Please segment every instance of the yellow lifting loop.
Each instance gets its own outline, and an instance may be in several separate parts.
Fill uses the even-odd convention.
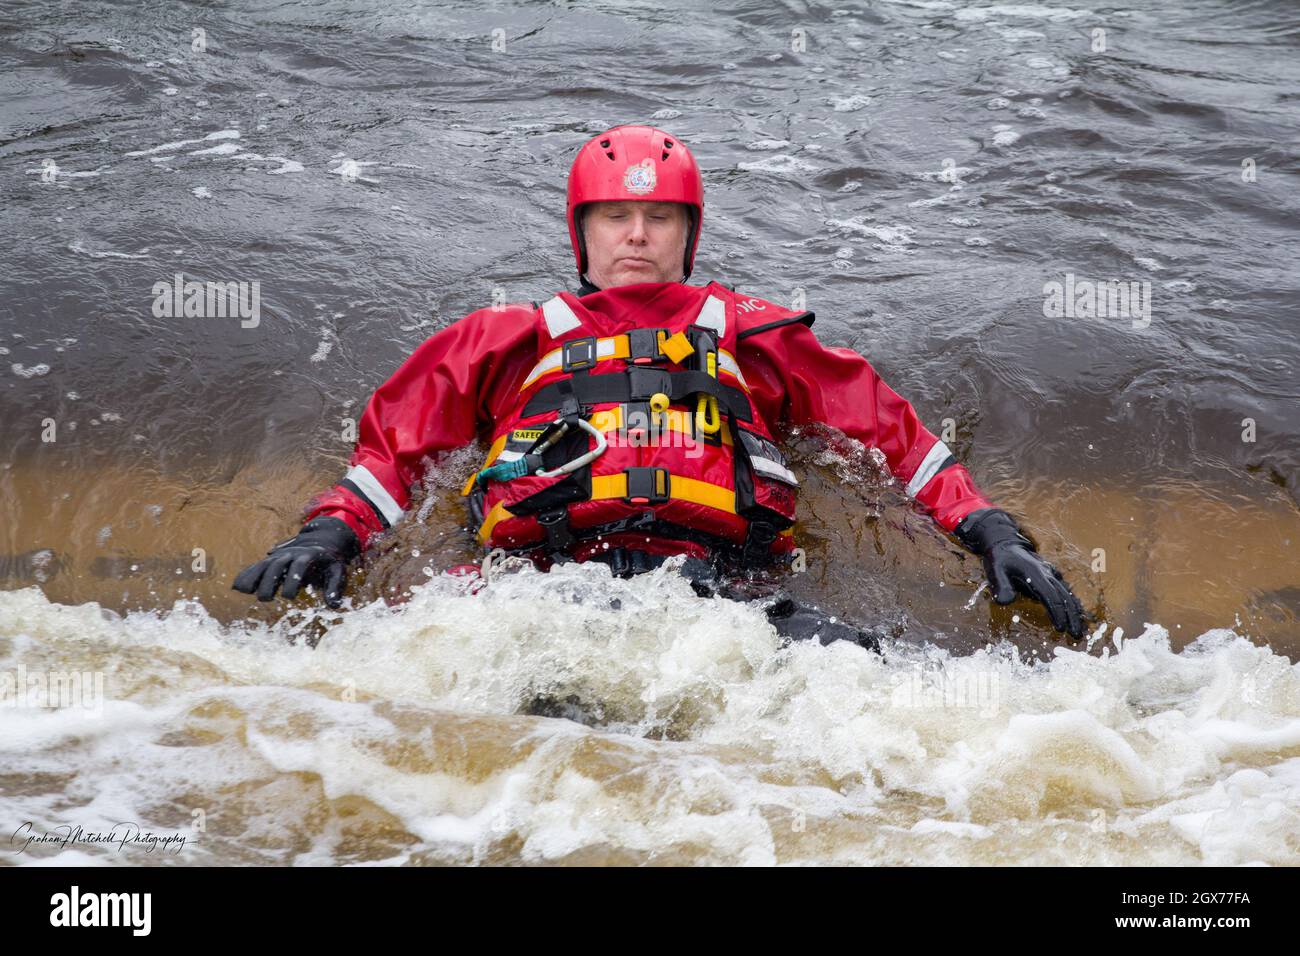
[[[711,435],[715,434],[721,429],[721,422],[717,397],[701,395],[697,404],[696,417],[696,424],[697,430],[704,434]],[[707,354],[707,364],[706,369],[708,376],[717,379],[717,364],[718,358],[716,350],[710,350]]]
[[[698,401],[695,419],[696,429],[703,434],[712,435],[717,433],[721,427],[721,422],[717,397],[701,395]]]

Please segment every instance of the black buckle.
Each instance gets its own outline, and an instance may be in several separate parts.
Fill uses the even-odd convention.
[[[567,552],[577,541],[569,526],[567,507],[537,514],[537,521],[546,533],[547,542],[546,547],[547,551],[553,554]]]
[[[702,341],[706,343],[710,350],[716,349],[719,343],[716,331],[711,328],[697,325],[691,325],[684,331],[692,347],[698,349]]]
[[[627,369],[629,381],[629,401],[636,402],[648,400],[656,394],[662,393],[668,395],[671,399],[671,374],[665,370],[639,367],[634,366]]]
[[[562,349],[562,370],[567,373],[590,368],[596,364],[598,349],[596,337],[587,337],[570,341],[564,343]]]
[[[660,329],[650,329],[638,328],[628,332],[629,353],[628,360],[635,364],[649,364],[666,361],[668,357],[660,350],[659,335],[667,330]]]
[[[688,338],[696,353],[693,359],[692,366],[695,370],[707,372],[707,360],[705,356],[709,353],[715,353],[715,362],[717,362],[716,354],[719,346],[715,330],[699,326],[693,325],[687,329]]]
[[[630,403],[622,405],[622,419],[621,436],[626,439],[636,436],[644,436],[647,442],[650,436],[655,430],[654,416],[648,402]]]
[[[627,493],[623,501],[635,505],[658,504],[670,501],[670,477],[667,469],[652,467],[631,467],[623,471],[627,477]]]
[[[557,424],[561,421],[569,421],[582,415],[582,407],[574,391],[573,380],[567,379],[562,379],[554,384],[561,398],[556,421],[551,424]]]

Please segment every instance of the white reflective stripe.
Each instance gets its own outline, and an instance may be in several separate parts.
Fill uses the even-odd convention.
[[[795,486],[799,485],[798,480],[792,472],[778,463],[762,457],[751,456],[751,462],[755,471]]]
[[[525,455],[521,452],[507,450],[502,450],[493,463],[516,461]]]
[[[743,387],[748,391],[748,386],[734,357],[729,353],[719,349],[719,363],[721,368],[726,371],[735,376]]]
[[[719,338],[725,337],[726,331],[726,308],[723,301],[714,296],[710,295],[704,304],[694,324],[714,330]]]
[[[381,512],[390,525],[395,524],[404,514],[403,510],[378,480],[366,467],[358,465],[351,468],[345,477],[357,486]]]
[[[531,371],[525,381],[523,387],[527,387],[539,377],[562,367],[563,349],[557,349],[546,354]],[[615,350],[616,338],[606,338],[597,340],[597,359],[606,359],[612,356]]]
[[[561,367],[562,363],[562,350],[555,350],[545,355],[530,372],[524,383],[524,387],[528,386],[539,377]]]
[[[566,302],[557,295],[543,304],[542,308],[550,336],[557,338],[582,324]]]
[[[924,458],[906,487],[906,491],[909,496],[915,497],[936,474],[943,463],[951,454],[950,448],[942,441],[936,441]]]

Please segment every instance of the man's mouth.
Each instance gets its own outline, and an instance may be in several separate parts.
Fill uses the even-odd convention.
[[[653,265],[649,260],[634,258],[627,258],[620,260],[620,263],[626,265]]]

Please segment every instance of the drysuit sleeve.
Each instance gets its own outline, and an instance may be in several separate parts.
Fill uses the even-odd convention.
[[[537,357],[532,309],[508,307],[478,310],[428,338],[371,396],[359,424],[358,437],[346,474],[336,486],[314,497],[305,508],[305,521],[321,515],[340,518],[352,528],[364,549],[372,536],[398,522],[410,503],[410,489],[423,475],[427,455],[464,446],[474,440],[482,426],[496,420],[516,397],[518,386]]]
[[[972,511],[993,506],[980,491],[966,469],[956,461],[947,446],[923,426],[911,404],[887,386],[868,361],[852,349],[824,347],[804,322],[785,320],[771,328],[742,331],[738,359],[756,405],[766,421],[795,425],[822,423],[836,428],[867,446],[881,449],[895,478],[944,530],[950,532]]]

